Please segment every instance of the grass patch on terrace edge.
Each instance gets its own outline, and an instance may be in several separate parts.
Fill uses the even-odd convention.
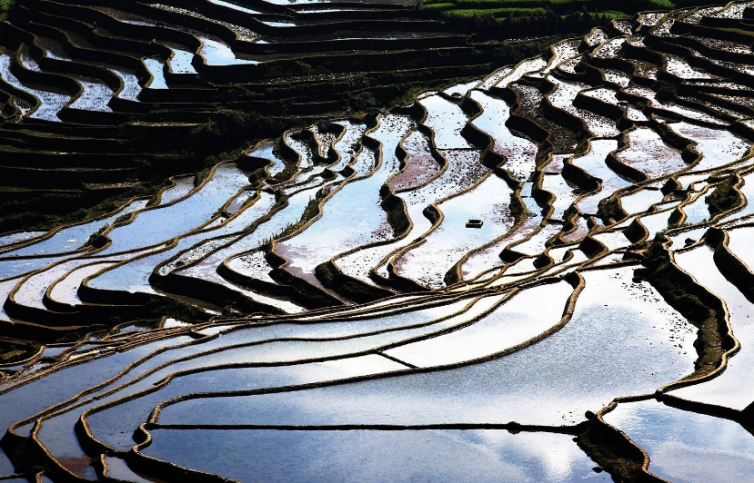
[[[496,18],[503,18],[513,13],[545,13],[545,9],[540,8],[527,9],[503,8],[481,9],[475,8],[477,9],[457,9],[447,10],[442,13],[443,16],[450,17],[462,17],[469,18],[487,14],[487,15],[491,14]]]
[[[326,195],[319,193],[319,194],[309,201],[299,221],[295,223],[288,225],[284,231],[279,235],[274,238],[277,239],[282,239],[294,233],[314,218],[320,214],[320,207],[319,205]]]
[[[754,37],[754,32],[736,28],[720,28],[719,30],[733,33],[750,37]]]
[[[577,17],[582,16],[582,22],[591,20],[592,26],[597,26],[606,21],[618,18],[629,18],[638,12],[649,10],[668,10],[676,8],[681,4],[692,2],[693,0],[642,0],[636,1],[622,0],[443,0],[423,0],[420,10],[431,16],[439,16],[446,19],[455,19],[462,22],[473,21],[476,28],[483,27],[489,28],[494,25],[480,20],[493,17],[499,25],[504,20],[527,24],[529,36],[539,35],[543,32],[564,33],[569,30],[575,31],[571,25]],[[506,32],[515,37],[528,32],[511,31],[510,25],[506,25]]]
[[[7,17],[9,12],[13,7],[15,3],[15,0],[0,0],[0,21],[4,21]]]
[[[102,226],[90,236],[84,246],[89,246],[95,248],[100,248],[104,246],[108,241],[108,237],[102,234],[110,227],[110,224],[106,224]]]
[[[31,343],[24,345],[15,343],[0,341],[0,364],[7,364],[26,359],[32,356],[39,350],[39,346]]]
[[[591,11],[586,9],[578,10],[570,9],[564,12],[557,11],[547,7],[544,11],[534,10],[525,12],[513,11],[509,13],[495,13],[497,8],[504,8],[505,3],[488,3],[471,0],[466,4],[456,4],[457,8],[447,11],[431,11],[426,13],[428,17],[452,18],[461,26],[473,31],[475,39],[481,41],[511,39],[516,38],[538,38],[550,35],[559,35],[563,37],[582,36],[592,28],[606,25],[609,20],[607,16],[601,15],[600,11]],[[454,12],[449,17],[448,12]]]
[[[456,7],[455,3],[442,2],[444,3],[423,4],[419,7],[423,10],[439,10],[452,9]]]
[[[159,299],[152,299],[145,307],[145,313],[155,319],[165,316],[172,317],[181,320],[190,322],[203,321],[209,320],[210,316],[202,310],[182,300],[169,297],[162,297]],[[111,325],[118,325],[111,322]]]
[[[610,20],[621,18],[631,18],[634,14],[623,11],[615,10],[608,10],[606,11],[600,11],[600,15]]]
[[[475,5],[485,5],[491,8],[506,8],[523,11],[537,9],[550,9],[558,13],[565,13],[571,11],[587,9],[593,13],[600,13],[604,11],[625,11],[635,13],[641,11],[651,10],[672,9],[689,2],[683,0],[674,2],[670,0],[423,0],[422,8],[428,5],[446,3],[452,3],[460,8]]]
[[[739,192],[735,187],[737,180],[734,178],[723,183],[719,186],[710,194],[705,198],[705,202],[708,206],[711,218],[719,214],[739,207],[743,201]]]

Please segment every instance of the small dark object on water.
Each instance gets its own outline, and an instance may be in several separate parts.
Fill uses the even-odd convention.
[[[467,229],[468,228],[481,228],[483,225],[483,221],[478,219],[470,219],[466,224]]]

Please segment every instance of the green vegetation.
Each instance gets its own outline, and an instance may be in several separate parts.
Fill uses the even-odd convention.
[[[111,225],[107,224],[101,227],[94,233],[89,237],[85,245],[95,248],[100,248],[106,245],[109,240],[108,237],[103,234]]]
[[[712,193],[705,198],[710,213],[712,217],[724,212],[734,209],[742,204],[743,201],[739,192],[735,187],[736,181],[738,181],[734,178],[717,187]]]
[[[271,178],[270,184],[274,184],[284,182],[289,180],[297,173],[299,169],[297,164],[293,163],[287,163],[284,169]]]
[[[125,224],[127,221],[131,219],[132,215],[131,213],[127,213],[119,216],[115,219],[114,224],[117,225]]]
[[[432,15],[439,15],[445,18],[452,18],[474,30],[480,39],[500,39],[526,37],[537,37],[555,34],[566,36],[570,34],[584,34],[592,27],[603,25],[609,20],[607,16],[585,10],[570,10],[563,15],[549,7],[545,8],[538,7],[532,8],[508,7],[506,2],[483,0],[456,0],[458,1],[444,8],[422,6],[422,10]],[[440,5],[447,5],[446,1]]]
[[[202,310],[182,300],[168,297],[161,297],[150,300],[144,307],[144,314],[145,318],[158,319],[163,316],[173,317],[185,321],[204,321],[209,319],[209,315]]]
[[[420,10],[430,16],[436,16],[471,23],[479,35],[496,38],[531,37],[556,33],[561,34],[580,32],[591,27],[602,25],[611,19],[631,17],[639,11],[672,9],[682,5],[694,4],[693,0],[689,1],[679,0],[674,2],[669,0],[641,0],[637,1],[621,0],[610,1],[604,0],[423,0]]]
[[[607,219],[622,220],[624,216],[620,207],[618,200],[613,198],[606,198],[608,199],[601,200],[598,207],[598,211],[602,218]]]
[[[0,20],[5,20],[9,12],[13,6],[15,2],[15,0],[0,0]]]
[[[683,223],[669,223],[669,225],[668,229],[662,231],[657,233],[655,236],[663,236],[666,231],[681,228],[690,227],[688,226],[692,226],[695,224],[689,222],[685,222]],[[706,219],[702,221],[706,221]]]
[[[694,2],[680,0],[675,2],[668,0],[613,0],[609,1],[605,0],[424,0],[421,7],[425,10],[428,6],[442,4],[451,4],[457,6],[454,8],[478,8],[482,9],[497,8],[504,8],[512,13],[529,13],[542,12],[549,10],[562,15],[579,10],[599,13],[606,12],[627,12],[634,13],[646,10],[653,10],[672,9],[682,4],[693,4]]]
[[[610,20],[618,18],[629,18],[633,15],[623,11],[615,10],[608,10],[606,11],[600,11],[600,15]]]
[[[26,359],[34,355],[39,349],[39,345],[29,344],[24,345],[20,344],[0,341],[0,364],[7,364]]]
[[[489,14],[496,18],[504,18],[512,14],[517,14],[521,13],[526,14],[541,14],[545,13],[545,10],[541,8],[525,9],[513,8],[467,9],[458,9],[451,3],[451,9],[443,10],[443,15],[447,17],[471,17]],[[448,4],[439,4],[443,6]]]
[[[304,226],[310,221],[320,214],[320,204],[324,196],[321,192],[316,197],[309,201],[300,220],[296,223],[288,225],[284,231],[280,235],[275,238],[282,239],[294,233]]]
[[[154,175],[153,179],[146,179],[133,186],[116,192],[104,190],[87,190],[83,188],[79,190],[11,190],[0,187],[0,233],[15,230],[30,230],[53,227],[97,218],[117,209],[133,197],[152,197],[168,183],[167,179]]]

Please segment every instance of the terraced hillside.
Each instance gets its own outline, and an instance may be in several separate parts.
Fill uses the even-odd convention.
[[[545,41],[477,40],[468,29],[455,23],[418,16],[406,0],[330,4],[282,1],[229,2],[217,0],[176,1],[97,0],[17,0],[6,22],[0,22],[0,117],[0,146],[2,157],[0,164],[0,232],[83,220],[86,215],[103,215],[133,196],[153,195],[170,176],[208,169],[221,160],[233,160],[251,140],[277,134],[286,128],[383,105],[391,105],[423,86],[441,85],[483,74],[528,52],[535,52],[546,46]]]
[[[754,139],[754,3],[734,2],[727,5],[642,14],[552,45],[550,54],[504,67],[476,80],[417,95],[411,105],[362,117],[338,118],[288,130],[215,167],[201,180],[178,175],[153,205],[138,197],[99,220],[44,232],[14,233],[0,237],[0,331],[25,359],[0,366],[1,473],[9,481],[281,481],[742,482],[754,475],[750,376],[753,329]],[[41,9],[28,11],[24,31],[37,36],[4,56],[20,80],[26,58],[61,67],[37,41],[54,33],[42,20],[63,17]],[[148,131],[195,109],[193,94],[162,110],[138,125]],[[209,50],[194,55],[193,68],[215,71]],[[54,111],[56,96],[43,97],[26,115]],[[155,60],[171,84],[182,55],[173,48],[167,71]],[[92,9],[138,27],[139,17]],[[70,20],[73,6],[54,3]],[[81,116],[100,115],[93,109],[79,109]]]

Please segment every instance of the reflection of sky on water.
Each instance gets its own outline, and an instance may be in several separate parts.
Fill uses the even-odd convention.
[[[749,481],[754,473],[754,437],[737,422],[673,408],[652,400],[622,404],[604,417],[605,421],[623,431],[636,443],[649,453],[650,459],[649,471],[659,476],[676,482],[691,483],[703,482],[734,483]]]
[[[514,346],[534,337],[560,322],[567,298],[572,294],[573,288],[565,282],[543,285],[524,291],[483,319],[467,327],[436,337],[386,351],[388,355],[420,367],[455,363],[486,356]],[[550,300],[550,304],[533,314],[530,308],[542,300]]]
[[[209,410],[196,400],[181,402],[162,411],[160,421],[163,425],[189,420],[199,424],[321,425],[354,424],[380,424],[403,425],[519,422],[523,424],[564,425],[582,422],[586,410],[597,411],[618,395],[642,394],[694,371],[693,330],[646,285],[631,285],[632,267],[614,272],[599,271],[585,273],[586,289],[580,296],[573,319],[561,330],[533,346],[499,359],[447,370],[414,374],[290,392],[242,397],[217,397],[209,400]]]
[[[114,228],[108,235],[114,243],[110,246],[101,253],[111,253],[145,247],[178,236],[201,225],[211,219],[214,213],[226,203],[228,199],[248,184],[248,176],[234,164],[224,164],[217,168],[210,179],[193,195],[176,203],[157,210],[145,211],[132,223]]]
[[[754,352],[751,347],[754,342],[754,305],[729,281],[720,272],[713,257],[714,252],[711,247],[704,245],[693,250],[675,254],[676,263],[712,293],[724,300],[729,316],[733,334],[742,346],[729,360],[725,371],[717,377],[706,382],[690,386],[673,391],[672,395],[686,399],[741,410],[750,405],[754,396],[754,387],[741,381],[750,381],[753,373]]]
[[[159,429],[153,431],[154,443],[144,450],[146,454],[241,481],[329,483],[334,482],[433,482],[442,481],[463,483],[508,482],[522,483],[535,482],[566,483],[610,481],[609,475],[593,473],[593,464],[567,435],[543,433],[522,433],[514,435],[502,430],[440,430],[394,431],[358,430],[350,431],[313,431],[173,430]],[[255,458],[238,458],[236,448],[253,448]]]

